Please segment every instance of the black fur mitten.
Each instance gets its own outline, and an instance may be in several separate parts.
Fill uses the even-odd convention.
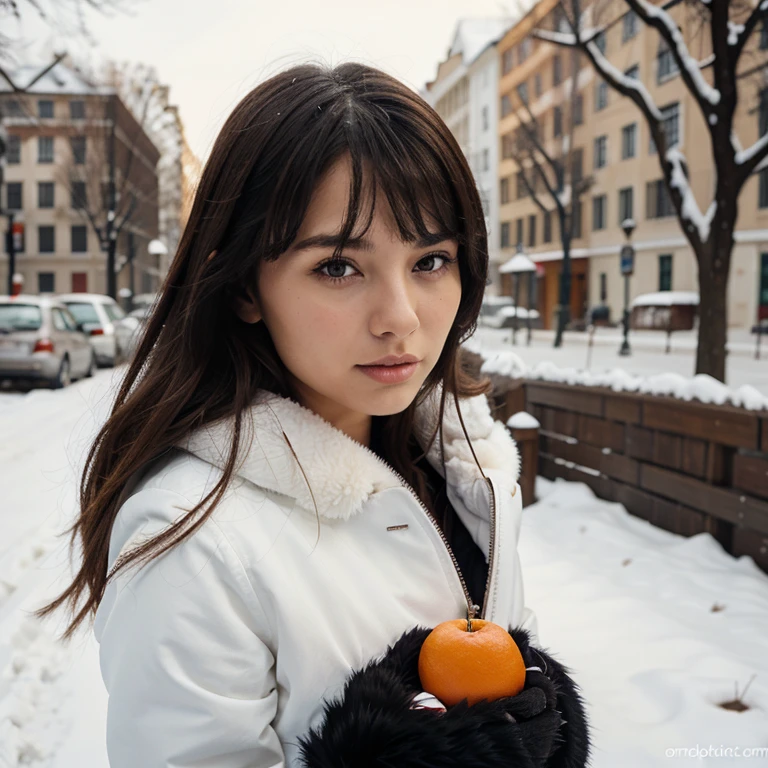
[[[299,740],[303,764],[308,768],[581,768],[587,765],[589,740],[582,702],[565,668],[545,653],[531,647],[526,630],[511,630],[527,666],[539,667],[543,671],[528,670],[524,690],[519,695],[468,706],[465,700],[443,712],[412,708],[413,698],[423,690],[418,675],[418,655],[430,629],[416,628],[406,633],[378,660],[351,674],[340,699],[325,705],[324,723]]]

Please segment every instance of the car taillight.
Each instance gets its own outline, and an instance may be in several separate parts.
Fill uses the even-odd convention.
[[[95,328],[90,330],[90,335],[93,336],[104,335],[104,330],[101,328]]]
[[[54,347],[53,342],[49,339],[39,339],[35,344],[33,351],[33,353],[40,352],[54,352]]]

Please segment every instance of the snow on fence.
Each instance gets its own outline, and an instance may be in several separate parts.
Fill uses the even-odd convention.
[[[619,391],[610,388],[496,375],[491,376],[495,388],[491,396],[495,417],[504,421],[523,410],[539,421],[538,459],[523,461],[524,480],[537,473],[551,479],[559,478],[586,483],[600,498],[621,503],[631,513],[669,531],[688,536],[708,532],[733,556],[749,555],[761,569],[768,572],[768,413],[731,405],[690,401],[639,392]],[[466,366],[479,375],[482,356],[465,350]]]

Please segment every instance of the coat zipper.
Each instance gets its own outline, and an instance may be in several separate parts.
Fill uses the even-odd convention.
[[[402,486],[411,493],[438,533],[452,561],[463,590],[468,609],[467,614],[469,619],[484,617],[487,609],[491,577],[493,572],[495,535],[495,522],[496,510],[495,495],[491,480],[486,477],[491,501],[490,510],[490,534],[488,572],[485,589],[482,609],[473,602],[457,560],[444,533],[434,517],[424,504],[410,484],[406,481],[404,477],[368,447],[363,445],[362,447],[389,470],[392,474],[398,478]],[[480,610],[480,617],[476,614]]]

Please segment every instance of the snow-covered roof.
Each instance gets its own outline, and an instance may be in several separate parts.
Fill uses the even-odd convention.
[[[465,18],[458,21],[448,56],[449,58],[461,52],[463,64],[468,65],[482,53],[488,45],[500,39],[509,28],[515,23],[515,19],[508,17],[501,18]]]
[[[502,265],[499,269],[499,273],[515,273],[536,272],[536,265],[528,256],[523,253],[518,253]]]
[[[671,306],[674,305],[699,305],[699,296],[696,292],[673,291],[662,291],[659,292],[643,294],[636,297],[631,303],[631,307]]]
[[[11,78],[18,88],[25,89],[28,93],[39,94],[55,94],[59,93],[71,95],[106,94],[112,92],[111,88],[93,84],[81,73],[63,62],[58,62],[47,73],[28,88],[27,87],[48,64],[43,62],[35,64],[27,64],[19,66],[8,73]],[[0,79],[0,92],[13,92],[10,84],[4,79]]]

